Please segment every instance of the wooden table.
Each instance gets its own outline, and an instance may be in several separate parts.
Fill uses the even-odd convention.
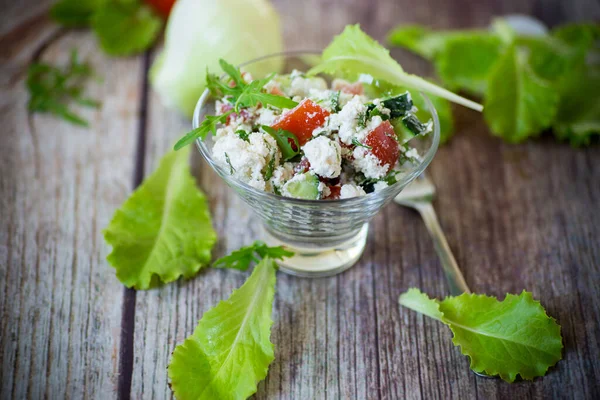
[[[101,53],[90,32],[62,31],[45,17],[49,1],[5,1],[0,18],[0,125],[0,329],[1,397],[18,399],[109,398],[163,399],[170,396],[166,371],[171,351],[192,332],[203,313],[243,283],[248,273],[207,269],[191,281],[180,281],[155,290],[137,292],[124,289],[105,260],[108,250],[101,233],[116,208],[157,164],[160,157],[189,126],[189,121],[164,108],[147,83],[148,68],[157,51],[133,58],[110,59]],[[391,204],[372,221],[366,253],[354,268],[336,277],[321,279],[300,279],[279,273],[272,336],[277,351],[267,379],[260,384],[256,398],[322,399],[481,398],[600,398],[600,147],[575,149],[547,138],[510,146],[490,136],[480,114],[456,108],[457,136],[440,150],[429,171],[440,192],[435,206],[468,283],[477,292],[500,296],[528,289],[561,324],[565,347],[564,359],[543,378],[514,384],[478,378],[468,369],[468,361],[452,344],[448,328],[397,305],[398,294],[415,285],[436,297],[449,292],[432,244],[417,213]],[[366,31],[380,39],[397,23],[414,22],[448,28],[486,25],[493,16],[515,12],[533,14],[550,24],[600,17],[600,3],[594,0],[428,1],[356,1],[279,0],[274,3],[282,15],[286,43],[289,49],[321,48],[348,23],[360,22]],[[104,103],[100,111],[83,111],[91,122],[91,129],[81,129],[47,116],[26,113],[25,68],[32,59],[63,63],[74,46],[105,78],[102,84],[90,84],[90,94]],[[193,165],[199,184],[209,196],[219,242],[214,252],[217,257],[254,240],[257,223],[250,211],[195,154]],[[429,71],[427,64],[411,56],[404,66],[411,71]]]

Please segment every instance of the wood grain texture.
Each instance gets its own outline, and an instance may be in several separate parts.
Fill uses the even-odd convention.
[[[41,3],[11,2],[0,19],[1,86],[0,119],[3,125],[0,152],[0,353],[2,398],[116,398],[119,378],[132,386],[120,386],[122,398],[162,399],[171,397],[166,370],[172,350],[190,334],[203,314],[244,282],[249,273],[206,269],[194,279],[131,295],[132,305],[123,305],[123,290],[104,258],[108,252],[100,233],[114,210],[132,189],[136,167],[147,176],[178,137],[190,127],[188,121],[162,106],[157,95],[143,86],[148,64],[143,57],[111,60],[99,53],[90,34],[62,34],[38,12]],[[490,136],[480,115],[456,106],[457,136],[440,150],[429,171],[440,192],[436,207],[450,244],[472,290],[497,296],[529,289],[561,324],[565,343],[564,359],[546,377],[530,382],[509,383],[478,378],[468,370],[468,360],[452,345],[450,332],[442,325],[397,305],[398,295],[413,285],[437,297],[447,295],[447,285],[432,244],[417,213],[390,204],[372,221],[366,253],[355,267],[334,278],[304,279],[278,274],[272,337],[277,353],[266,380],[259,385],[256,399],[441,399],[600,398],[600,292],[600,218],[596,212],[600,199],[600,148],[577,149],[545,139],[509,146]],[[536,15],[551,25],[566,21],[600,19],[600,2],[588,0],[507,1],[479,2],[468,0],[415,2],[387,0],[369,1],[273,0],[282,17],[287,49],[320,49],[348,23],[359,22],[367,32],[382,41],[389,29],[400,23],[423,23],[439,28],[486,26],[493,16],[516,12]],[[101,112],[84,111],[93,128],[83,130],[42,115],[27,123],[23,82],[25,66],[40,47],[45,60],[64,61],[73,45],[99,70],[105,82],[90,86],[92,95],[105,103]],[[208,196],[219,241],[213,253],[218,257],[258,238],[258,223],[248,208],[194,152],[191,163],[199,185]],[[431,67],[415,57],[394,49],[392,53],[410,72],[431,73]],[[123,314],[134,330],[123,333],[134,346],[125,350],[120,342]],[[118,369],[124,351],[133,350],[133,364]]]
[[[40,22],[32,27],[34,35],[23,26],[19,35],[11,34],[10,47],[3,47],[2,92],[0,103],[0,120],[2,124],[2,139],[0,149],[0,310],[1,314],[0,345],[1,372],[0,385],[1,397],[18,399],[107,398],[114,397],[116,392],[123,289],[105,260],[107,250],[100,231],[108,222],[114,209],[125,199],[131,189],[139,88],[143,71],[139,59],[111,60],[102,55],[89,33],[54,35],[57,26]],[[77,48],[82,58],[88,60],[103,78],[103,83],[89,84],[89,96],[103,101],[102,110],[78,110],[92,124],[90,129],[78,128],[46,115],[29,117],[26,110],[27,96],[23,80],[28,63],[42,47],[42,61],[66,64],[72,48]]]

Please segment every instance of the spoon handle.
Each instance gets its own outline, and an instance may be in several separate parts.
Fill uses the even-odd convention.
[[[465,293],[471,293],[453,255],[442,230],[433,207],[431,203],[419,202],[415,207],[420,214],[434,242],[435,249],[438,255],[448,281],[451,295],[456,296]]]

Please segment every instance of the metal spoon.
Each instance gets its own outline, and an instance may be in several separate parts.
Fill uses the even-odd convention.
[[[417,210],[421,216],[434,242],[435,250],[439,257],[449,285],[451,295],[457,296],[463,293],[471,293],[452,253],[437,218],[432,202],[435,196],[436,190],[435,185],[423,174],[405,188],[394,200],[398,204]],[[472,371],[477,375],[486,378],[496,378],[498,377]]]

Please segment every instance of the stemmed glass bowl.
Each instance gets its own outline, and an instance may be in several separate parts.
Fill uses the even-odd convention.
[[[270,245],[282,245],[296,254],[292,257],[280,262],[280,270],[294,275],[308,277],[319,277],[335,275],[349,268],[356,263],[362,254],[366,245],[369,221],[413,180],[423,172],[432,160],[437,150],[440,138],[439,122],[436,111],[429,99],[424,94],[418,93],[423,97],[426,108],[433,123],[433,131],[425,136],[413,139],[409,143],[420,154],[420,162],[406,168],[396,183],[382,190],[359,197],[334,200],[309,200],[289,198],[256,189],[232,176],[227,169],[215,162],[212,155],[213,141],[210,133],[204,140],[198,139],[196,143],[201,154],[216,172],[248,205],[261,220],[263,227],[260,239]],[[294,69],[306,72],[320,55],[316,52],[284,52],[259,58],[240,65],[242,69],[250,72],[254,78],[263,78],[257,71],[266,71],[289,73]],[[215,115],[214,99],[210,99],[210,92],[206,89],[197,103],[193,117],[193,127],[197,129],[206,115]],[[323,76],[329,82],[332,76]]]

